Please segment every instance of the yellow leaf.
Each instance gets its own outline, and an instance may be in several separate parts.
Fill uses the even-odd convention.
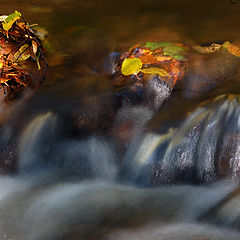
[[[227,50],[233,55],[237,57],[240,57],[240,48],[230,43],[227,45]]]
[[[19,19],[20,19],[21,15],[22,14],[17,11],[15,11],[15,12],[9,15],[2,24],[4,30],[8,31],[12,26],[14,23],[15,22]]]
[[[222,47],[227,48],[232,44],[228,41],[227,41],[223,43]]]
[[[121,70],[122,74],[126,76],[130,75],[135,74],[135,75],[139,73],[141,68],[142,68],[142,63],[141,59],[137,58],[125,58],[122,64]]]
[[[141,69],[141,73],[142,72],[146,74],[154,74],[159,75],[163,77],[168,77],[169,75],[165,70],[160,68],[155,67],[151,67],[149,68]]]
[[[15,61],[23,61],[27,59],[31,56],[29,46],[28,44],[24,44],[24,45],[20,47],[20,48],[14,55],[14,57]]]

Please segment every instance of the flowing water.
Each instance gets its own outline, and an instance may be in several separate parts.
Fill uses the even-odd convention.
[[[185,0],[181,1],[154,0],[150,1],[79,0],[23,1],[0,1],[2,14],[8,14],[16,10],[20,11],[26,20],[32,23],[37,23],[46,28],[51,46],[51,50],[47,57],[49,67],[47,79],[38,92],[33,93],[29,92],[6,108],[1,109],[0,150],[0,240],[120,240],[124,239],[137,240],[240,240],[240,197],[239,193],[240,165],[240,115],[239,60],[232,61],[231,56],[217,61],[208,60],[200,65],[193,54],[191,60],[196,63],[182,82],[176,86],[171,96],[158,111],[137,100],[138,96],[126,96],[139,103],[133,105],[121,100],[109,77],[109,62],[116,57],[118,51],[123,51],[139,41],[178,41],[188,44],[206,44],[228,40],[238,44],[240,37],[240,2],[199,0],[194,2]],[[223,84],[221,80],[224,76],[228,80]],[[205,71],[201,72],[199,65]]]

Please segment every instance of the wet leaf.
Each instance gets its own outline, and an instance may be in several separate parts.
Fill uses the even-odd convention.
[[[186,59],[184,56],[177,54],[179,55],[173,55],[173,59],[174,57],[177,61],[178,60],[182,61]]]
[[[135,75],[139,73],[142,66],[142,61],[138,58],[125,58],[122,64],[121,70],[122,74],[126,76],[130,75],[135,74]]]
[[[32,44],[32,49],[34,54],[36,54],[38,49],[38,45],[33,39]]]
[[[26,60],[31,56],[29,48],[31,47],[27,44],[24,44],[24,45],[20,47],[20,48],[14,55],[15,62],[16,61],[22,61]]]
[[[222,47],[227,48],[232,44],[228,41],[227,41],[223,43]]]
[[[156,49],[169,46],[173,44],[170,42],[146,42],[145,47],[147,47],[151,49],[153,51]]]
[[[41,67],[39,59],[40,59],[40,55],[39,51],[36,55],[37,64],[38,68],[38,70],[41,70]]]
[[[20,19],[21,15],[21,13],[17,11],[15,11],[15,12],[9,15],[2,24],[4,30],[8,31],[17,20]]]
[[[165,53],[169,53],[169,54],[173,55],[177,54],[176,55],[186,50],[185,49],[185,48],[180,46],[172,45],[168,46],[167,46],[163,48],[163,52]]]
[[[175,45],[171,45],[171,46],[164,47],[163,50],[163,54],[169,56],[170,56],[178,60],[185,60],[185,57],[179,53],[185,52],[183,51],[187,50],[183,47]]]
[[[141,59],[142,63],[145,64],[157,64],[158,62],[157,58],[155,56],[148,54],[143,54],[145,55],[141,55],[140,54],[139,59]]]
[[[234,45],[227,41],[227,43],[226,41],[223,45],[224,48],[228,48],[226,49],[233,55],[237,57],[240,57],[240,48]]]
[[[141,69],[141,73],[142,72],[146,74],[154,74],[159,75],[163,77],[167,77],[170,75],[163,69],[155,67],[153,67],[149,68]]]

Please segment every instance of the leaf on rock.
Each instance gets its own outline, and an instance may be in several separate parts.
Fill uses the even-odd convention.
[[[32,44],[32,49],[34,54],[36,54],[38,49],[38,45],[33,39]]]
[[[163,51],[164,53],[168,53],[172,55],[178,54],[186,50],[185,49],[185,48],[180,46],[172,45],[164,47]]]
[[[163,48],[163,54],[166,55],[170,56],[178,60],[185,60],[185,57],[180,54],[186,50],[184,47],[183,47],[175,45],[170,45],[172,46],[167,46]]]
[[[126,76],[130,75],[135,74],[135,75],[139,73],[141,68],[142,68],[142,61],[138,58],[125,58],[122,64],[121,70],[122,74]]]
[[[23,61],[27,59],[31,56],[30,51],[30,46],[28,44],[24,44],[24,45],[20,47],[20,48],[14,55],[15,62],[16,61]]]
[[[165,70],[160,68],[155,67],[151,67],[149,68],[141,69],[141,73],[142,72],[146,74],[154,74],[159,75],[163,77],[168,77],[169,75]]]
[[[182,61],[187,59],[182,55],[179,54],[171,56],[177,60],[178,60]]]
[[[40,59],[40,53],[39,51],[36,55],[37,64],[38,68],[38,70],[41,70],[41,67],[39,59]]]
[[[143,54],[145,55],[140,55],[139,58],[140,60],[141,58],[142,64],[157,64],[158,62],[157,58],[155,56],[148,54]]]
[[[2,24],[4,30],[8,31],[17,20],[20,19],[21,15],[21,13],[17,11],[15,11],[15,12],[11,14],[6,18]]]
[[[233,55],[237,57],[240,57],[240,48],[234,45],[227,41],[227,43],[226,41],[223,45],[224,48],[228,48],[226,49]]]
[[[151,49],[153,51],[156,49],[169,46],[173,44],[170,42],[146,42],[145,47],[147,47]]]

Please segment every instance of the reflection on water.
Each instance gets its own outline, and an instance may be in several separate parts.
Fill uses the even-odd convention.
[[[114,1],[81,1],[77,0],[65,1],[22,1],[2,0],[1,5],[2,14],[9,13],[16,9],[21,11],[27,21],[39,23],[48,30],[52,51],[47,57],[50,65],[47,81],[37,93],[28,93],[10,106],[1,114],[0,143],[0,240],[88,240],[102,239],[111,240],[130,239],[189,240],[240,240],[239,225],[239,129],[240,125],[238,61],[223,63],[222,59],[200,58],[193,54],[190,58],[195,64],[183,82],[176,86],[171,96],[158,111],[150,109],[146,104],[123,104],[124,100],[119,97],[119,89],[114,89],[109,73],[109,53],[114,59],[113,51],[125,51],[134,44],[140,41],[180,41],[187,45],[204,44],[229,40],[237,44],[240,38],[240,9],[228,1],[170,1],[164,0]],[[217,82],[226,77],[228,82],[220,86]]]

